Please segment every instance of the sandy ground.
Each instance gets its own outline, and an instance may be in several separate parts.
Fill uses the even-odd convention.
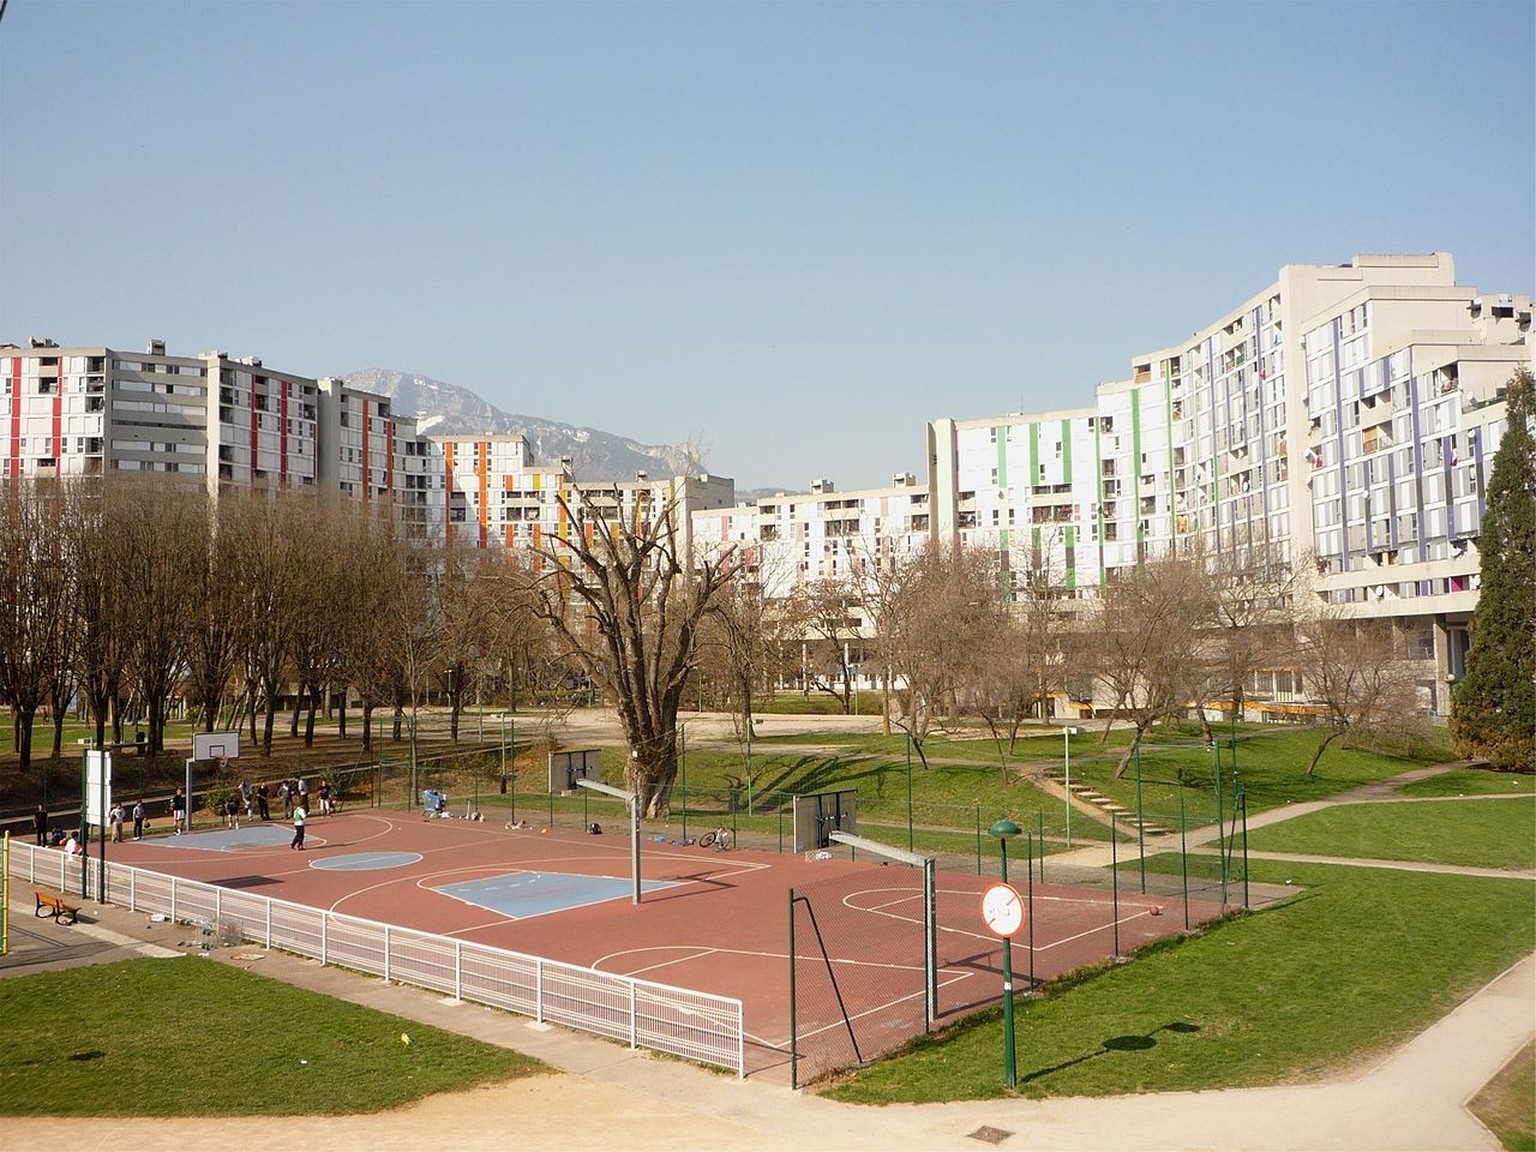
[[[42,1147],[59,1141],[66,1134],[71,1152],[157,1152],[170,1147],[259,1147],[265,1152],[332,1150],[339,1152],[389,1152],[430,1146],[437,1132],[450,1149],[597,1149],[621,1146],[641,1152],[700,1145],[749,1150],[782,1148],[781,1140],[766,1142],[752,1129],[695,1115],[682,1117],[671,1104],[565,1074],[520,1079],[467,1092],[434,1096],[406,1109],[365,1116],[319,1117],[148,1119],[135,1118],[5,1119],[6,1146],[18,1148]]]

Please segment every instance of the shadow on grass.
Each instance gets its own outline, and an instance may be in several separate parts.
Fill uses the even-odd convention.
[[[1199,1026],[1181,1021],[1174,1021],[1159,1027],[1150,1034],[1112,1037],[1102,1041],[1098,1049],[1063,1062],[1019,1076],[1020,1084],[1041,1078],[1113,1052],[1130,1052],[1151,1050],[1157,1046],[1156,1034],[1162,1032],[1178,1034],[1187,1034],[1200,1031]]]

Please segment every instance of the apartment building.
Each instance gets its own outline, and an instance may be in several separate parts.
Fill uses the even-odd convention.
[[[1092,596],[1118,570],[1171,550],[1193,550],[1224,566],[1304,575],[1306,598],[1350,614],[1393,619],[1406,648],[1422,660],[1427,707],[1443,710],[1446,678],[1460,675],[1476,599],[1484,487],[1506,420],[1503,388],[1518,367],[1532,365],[1530,296],[1485,294],[1457,283],[1451,254],[1359,255],[1343,265],[1286,265],[1272,284],[1165,348],[1132,357],[1128,379],[1101,385],[1079,407],[930,422],[926,483],[904,473],[885,488],[839,493],[830,481],[742,506],[729,478],[706,475],[577,483],[567,461],[537,461],[522,436],[425,436],[381,396],[213,352],[173,357],[159,340],[137,354],[101,347],[61,348],[50,339],[0,347],[0,479],[151,472],[204,483],[214,494],[227,487],[337,491],[363,503],[385,505],[424,536],[503,550],[516,562],[537,565],[547,541],[593,530],[596,515],[639,523],[674,505],[683,553],[732,547],[766,597],[780,600],[821,581],[865,580],[933,542],[994,548],[1006,573],[1037,573],[1066,599]],[[868,636],[867,620],[850,624],[850,642]]]
[[[209,473],[208,406],[208,365],[202,358],[166,356],[164,342],[152,341],[142,355],[100,347],[60,347],[50,339],[33,339],[28,347],[0,345],[0,477],[34,479],[147,472],[202,479]]]
[[[911,473],[901,473],[889,487],[839,492],[829,479],[813,480],[808,493],[780,494],[752,503],[693,512],[691,541],[697,554],[718,556],[734,548],[731,562],[738,567],[739,577],[770,602],[789,602],[802,594],[824,591],[840,597],[837,613],[822,613],[817,625],[801,639],[801,675],[831,683],[847,668],[854,686],[873,687],[873,681],[859,675],[867,644],[876,631],[867,606],[875,601],[880,575],[893,569],[902,559],[927,549],[930,537],[930,490]]]
[[[734,480],[707,474],[652,479],[644,471],[625,481],[579,481],[573,473],[570,459],[542,463],[521,434],[485,437],[426,436],[441,464],[445,497],[444,536],[449,540],[480,549],[502,549],[512,562],[540,568],[552,540],[569,539],[578,526],[590,536],[598,519],[637,525],[649,522],[661,510],[675,505],[680,555],[691,555],[694,512],[735,504]]]
[[[1348,265],[1287,265],[1274,284],[1177,344],[1133,359],[1131,379],[1098,387],[1093,406],[1056,412],[930,423],[930,468],[937,539],[996,547],[1007,565],[1029,565],[1070,596],[1089,595],[1117,569],[1168,550],[1195,550],[1224,567],[1302,572],[1310,596],[1355,615],[1392,618],[1408,651],[1423,660],[1425,704],[1443,710],[1445,676],[1458,674],[1476,594],[1482,483],[1504,425],[1503,386],[1519,366],[1532,366],[1531,302],[1528,296],[1485,296],[1456,282],[1450,253],[1355,257]]]
[[[9,433],[0,439],[0,477],[46,478],[146,473],[204,484],[215,495],[221,487],[313,489],[322,452],[317,437],[317,394],[314,380],[264,368],[258,359],[233,360],[220,351],[188,357],[168,354],[163,341],[151,341],[142,354],[104,347],[62,348],[49,339],[34,339],[26,350],[14,345],[0,347],[0,425]]]

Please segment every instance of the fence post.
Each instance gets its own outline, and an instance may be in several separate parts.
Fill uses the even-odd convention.
[[[455,950],[454,995],[455,1000],[462,1000],[462,941],[455,940],[454,945]]]
[[[1120,954],[1119,941],[1118,888],[1117,839],[1116,813],[1110,812],[1110,838],[1112,858],[1111,870],[1112,886],[1113,956],[1118,958]]]
[[[791,1081],[791,1090],[798,1089],[798,1060],[796,1018],[796,962],[795,939],[795,893],[792,886],[789,890],[788,910],[789,914],[789,987],[790,1033],[789,1038]]]
[[[638,1049],[638,1013],[636,983],[631,979],[628,983],[629,997],[629,1011],[630,1045],[632,1050]]]

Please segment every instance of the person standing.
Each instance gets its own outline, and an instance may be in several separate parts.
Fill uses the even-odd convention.
[[[40,802],[33,816],[35,832],[35,841],[37,846],[46,846],[48,831],[48,815],[45,804]]]
[[[123,805],[119,802],[115,802],[109,813],[109,818],[112,828],[112,842],[121,843],[123,839],[123,826],[126,814]]]
[[[248,779],[241,779],[239,790],[245,816],[249,821],[253,816],[253,791]]]
[[[225,807],[226,827],[238,830],[240,826],[239,821],[241,806],[240,793],[234,792],[226,800]]]
[[[307,814],[302,803],[297,803],[293,810],[293,817],[295,832],[290,847],[299,850],[304,850],[305,825]]]
[[[294,797],[289,781],[284,779],[279,788],[279,797],[282,807],[284,820],[291,817]]]
[[[171,812],[173,823],[174,835],[182,835],[187,816],[187,798],[183,788],[178,787],[171,801]]]
[[[322,778],[318,786],[318,792],[322,814],[328,816],[332,814],[331,788],[328,779]]]
[[[264,781],[257,787],[256,796],[259,818],[264,821],[271,821],[269,802],[269,787]]]
[[[142,839],[144,827],[145,810],[142,798],[138,798],[132,810],[133,828],[133,837],[135,841]]]

